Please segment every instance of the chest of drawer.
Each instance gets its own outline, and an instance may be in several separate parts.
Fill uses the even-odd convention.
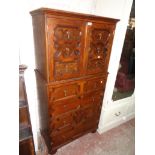
[[[48,87],[49,97],[49,101],[52,102],[63,99],[65,99],[73,97],[78,97],[78,96],[80,92],[80,85],[78,83],[74,83],[72,84],[66,84],[51,86]]]

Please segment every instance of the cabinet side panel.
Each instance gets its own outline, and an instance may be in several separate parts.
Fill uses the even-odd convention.
[[[46,67],[47,63],[46,57],[47,55],[46,50],[46,46],[45,29],[45,20],[44,15],[38,15],[40,14],[33,16],[32,17],[33,27],[34,43],[35,51],[35,55],[36,69],[41,73],[43,77],[47,80],[47,65]]]
[[[48,130],[48,103],[47,92],[47,88],[46,83],[42,78],[40,74],[41,73],[39,73],[36,71],[35,70],[36,75],[37,87],[38,99],[38,103],[39,117],[40,129],[41,131],[46,130]]]

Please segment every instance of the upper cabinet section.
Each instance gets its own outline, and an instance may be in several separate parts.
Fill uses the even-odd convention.
[[[109,59],[111,48],[113,36],[113,31],[114,33],[115,26],[110,24],[104,23],[94,23],[88,22],[87,25],[87,36],[86,47],[85,51],[87,55],[86,58],[87,58],[86,63],[86,74],[105,73],[106,75],[107,71],[107,67]]]
[[[82,77],[87,75],[96,74],[103,74],[107,72],[107,68],[109,60],[112,43],[115,27],[118,20],[116,19],[106,18],[97,16],[87,15],[82,14],[63,11],[54,10],[42,8],[31,12],[33,19],[33,26],[35,47],[36,57],[36,67],[44,79],[49,82],[52,81],[66,80],[68,79]]]

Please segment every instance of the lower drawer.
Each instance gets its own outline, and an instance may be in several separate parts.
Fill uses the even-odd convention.
[[[127,104],[123,105],[119,106],[121,105],[111,108],[105,110],[107,111],[104,111],[104,123],[105,125],[109,123],[118,120],[116,119],[121,119],[122,117],[126,115],[127,111],[127,105],[125,105]]]
[[[57,117],[51,118],[50,121],[50,126],[52,130],[56,130],[57,129],[68,125],[72,123],[73,121],[73,114],[75,113],[71,112],[68,112],[68,113],[61,115]]]
[[[72,140],[74,135],[76,135],[76,130],[72,130],[69,132],[67,132],[63,134],[55,135],[57,136],[52,136],[52,134],[50,135],[51,137],[52,144],[51,142],[52,146],[52,147],[56,147],[61,145],[65,143],[70,140]]]
[[[71,99],[67,99],[59,101],[58,101],[51,103],[50,102],[49,108],[49,112],[50,112],[52,116],[56,116],[67,112],[73,110],[78,109],[78,108],[80,104],[80,99],[78,98],[69,98]]]
[[[52,131],[50,135],[52,142],[53,143],[51,143],[53,147],[57,147],[64,144],[77,138],[81,136],[85,133],[93,131],[96,129],[97,129],[98,123],[98,121],[91,122],[91,120],[89,120],[89,123],[84,122],[80,124],[79,124],[71,129],[71,130],[61,133],[62,134],[53,135]]]

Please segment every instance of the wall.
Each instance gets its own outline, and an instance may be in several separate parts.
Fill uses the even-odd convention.
[[[25,0],[21,0],[19,6],[20,4],[19,12],[19,28],[20,26],[19,33],[19,52],[20,56],[19,59],[21,64],[27,64],[28,68],[25,73],[25,77],[28,100],[30,108],[30,113],[35,144],[36,149],[37,151],[37,131],[39,130],[38,117],[37,97],[36,90],[36,86],[34,73],[35,65],[33,36],[32,27],[32,22],[31,17],[29,13],[32,10],[42,7],[46,7],[50,8],[66,10],[71,11],[84,13],[93,14],[121,19],[117,26],[112,51],[109,67],[109,74],[105,94],[104,105],[110,101],[112,94],[114,86],[117,70],[122,49],[129,14],[130,8],[131,8],[132,0],[82,0],[54,0],[33,0],[29,1]],[[104,126],[102,123],[103,110],[102,110],[100,126]]]

